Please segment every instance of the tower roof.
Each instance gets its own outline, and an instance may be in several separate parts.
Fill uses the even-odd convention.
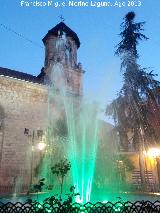
[[[62,31],[66,33],[66,35],[72,37],[75,41],[76,44],[79,49],[80,45],[80,42],[78,37],[76,33],[70,29],[67,25],[64,24],[64,22],[60,22],[60,23],[55,26],[55,27],[48,31],[48,32],[42,40],[44,44],[45,43],[47,39],[50,35],[53,35],[58,36],[58,31]]]

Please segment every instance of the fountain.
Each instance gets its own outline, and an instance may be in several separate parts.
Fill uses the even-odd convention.
[[[47,140],[47,144],[48,150],[44,157],[42,168],[42,172],[41,176],[45,177],[45,170],[47,171],[47,180],[51,179],[51,167],[53,163],[65,158],[69,159],[71,163],[71,175],[68,186],[71,185],[75,185],[78,192],[80,192],[82,201],[89,201],[93,177],[94,173],[94,169],[96,156],[96,152],[98,140],[98,129],[99,125],[97,117],[97,111],[96,107],[92,107],[91,105],[83,104],[79,97],[77,98],[71,94],[68,94],[63,79],[63,65],[59,63],[54,64],[52,70],[54,80],[55,79],[60,79],[58,86],[54,84],[49,87],[48,110],[48,119]]]
[[[74,186],[76,192],[81,195],[76,197],[76,202],[79,203],[95,202],[99,201],[104,203],[126,200],[137,201],[137,196],[130,196],[128,192],[130,191],[130,186],[126,184],[125,177],[127,170],[134,170],[129,161],[119,154],[119,145],[118,136],[112,131],[114,127],[99,119],[100,107],[98,103],[93,103],[89,100],[85,100],[85,95],[82,96],[81,89],[81,83],[78,78],[83,72],[81,64],[77,65],[76,56],[76,48],[80,45],[74,33],[72,32],[75,42],[66,33],[72,34],[62,23],[59,31],[56,27],[56,37],[55,32],[51,38],[45,37],[44,41],[48,39],[46,46],[50,50],[46,51],[45,68],[45,72],[44,81],[48,90],[48,115],[44,138],[45,142],[45,149],[40,151],[40,157],[31,167],[31,183],[34,184],[37,180],[41,180],[45,178],[47,188],[44,194],[39,195],[39,200],[44,200],[45,198],[55,194],[59,194],[60,190],[58,181],[53,175],[51,171],[52,166],[61,160],[68,159],[71,164],[71,169],[70,174],[66,176],[62,197],[68,192],[70,187]],[[150,198],[143,196],[144,199],[154,200],[154,197]],[[78,82],[75,87],[74,82]],[[77,76],[73,76],[75,72]],[[141,201],[142,198],[138,197]]]
[[[117,154],[117,145],[116,147],[117,138],[111,131],[112,127],[104,122],[100,121],[99,116],[100,109],[97,103],[90,103],[87,99],[87,102],[81,95],[77,95],[69,91],[67,83],[65,78],[66,78],[65,68],[61,60],[61,50],[67,46],[67,40],[65,32],[61,31],[55,45],[57,54],[59,53],[56,60],[51,60],[49,65],[48,74],[50,81],[48,79],[45,81],[49,82],[48,91],[48,126],[46,130],[46,139],[47,147],[46,152],[43,157],[39,178],[45,177],[49,184],[50,185],[54,184],[53,189],[55,193],[59,191],[57,187],[58,183],[53,180],[53,176],[51,173],[51,166],[60,160],[66,158],[71,162],[71,175],[67,179],[65,185],[66,185],[65,192],[66,192],[72,184],[76,187],[76,192],[80,192],[80,197],[77,197],[75,201],[83,203],[95,200],[103,200],[103,194],[109,193],[112,194],[122,190],[123,183],[122,176],[120,177],[117,172],[119,164],[119,157]],[[69,62],[68,51],[65,59],[68,65]],[[101,196],[97,197],[100,192]]]

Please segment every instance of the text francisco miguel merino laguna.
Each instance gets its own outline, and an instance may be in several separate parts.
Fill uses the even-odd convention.
[[[142,1],[141,0],[137,0],[131,1],[133,0],[123,1],[118,1],[114,0],[110,1],[75,1],[71,0],[67,1],[48,1],[39,1],[35,0],[37,1],[20,1],[20,6],[23,7],[28,7],[32,6],[37,7],[51,7],[49,6],[58,7],[90,7],[88,6],[95,7],[123,7],[127,6],[132,7],[138,7],[142,5]]]

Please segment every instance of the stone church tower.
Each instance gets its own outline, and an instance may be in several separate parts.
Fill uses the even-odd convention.
[[[60,23],[50,30],[48,32],[42,40],[45,46],[45,60],[41,75],[42,76],[44,77],[44,82],[48,84],[51,84],[56,87],[61,82],[56,82],[59,81],[57,77],[63,78],[63,85],[64,83],[68,91],[73,93],[76,94],[81,94],[82,92],[82,77],[84,72],[80,63],[77,63],[77,50],[80,46],[80,42],[78,37],[76,33],[74,32],[62,22],[60,22]],[[61,76],[57,76],[56,74],[56,70],[57,66],[55,65],[59,65],[59,67],[62,71]]]
[[[80,46],[80,42],[78,37],[75,32],[74,32],[62,22],[61,22],[50,30],[48,32],[43,39],[43,41],[45,48],[45,55],[44,66],[41,70],[41,73],[37,76],[35,76],[6,68],[0,67],[0,194],[11,193],[15,193],[15,186],[20,186],[20,188],[27,189],[30,183],[30,179],[32,178],[32,172],[34,165],[32,161],[40,158],[39,153],[37,150],[37,144],[41,139],[42,133],[45,129],[47,125],[47,119],[48,97],[49,87],[52,86],[56,91],[55,96],[58,96],[58,93],[64,86],[68,96],[77,97],[81,97],[82,93],[82,80],[84,72],[80,63],[77,63],[77,51]]]

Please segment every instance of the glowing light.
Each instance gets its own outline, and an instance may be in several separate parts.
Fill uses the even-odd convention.
[[[109,200],[105,200],[101,202],[104,203],[104,204],[109,202],[107,201]]]
[[[83,200],[79,198],[81,197],[77,196],[76,198],[76,202],[79,203],[83,203]]]
[[[158,148],[150,148],[147,152],[147,156],[151,158],[155,158],[159,156],[160,156],[160,149]]]
[[[46,145],[45,143],[41,142],[39,143],[38,144],[38,149],[41,150],[45,149]]]
[[[85,210],[85,207],[81,206],[80,209],[81,210]]]
[[[160,196],[160,193],[154,193],[152,194]]]

